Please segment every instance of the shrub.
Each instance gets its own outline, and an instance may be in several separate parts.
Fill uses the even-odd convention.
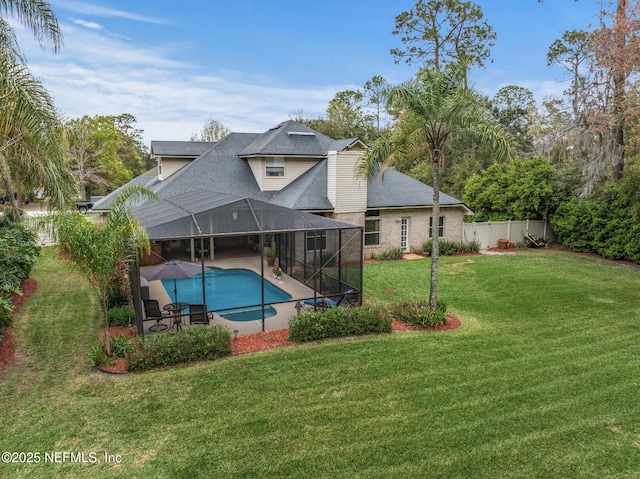
[[[404,302],[392,303],[388,308],[388,313],[393,319],[417,326],[425,326],[429,327],[443,325],[447,323],[447,317],[446,313],[447,307],[444,302],[438,301],[436,310],[430,310],[429,305],[427,301],[417,301],[415,302]]]
[[[110,326],[126,326],[135,323],[135,313],[132,309],[127,306],[118,306],[108,310],[108,321]]]
[[[93,346],[90,351],[89,356],[92,362],[96,367],[100,367],[104,366],[108,364],[110,360],[107,354],[105,349],[104,344],[100,343]]]
[[[21,224],[13,222],[5,215],[0,215],[0,326],[9,326],[11,322],[12,308],[11,293],[19,293],[22,282],[30,276],[34,269],[41,249],[36,245],[35,235]]]
[[[383,261],[384,260],[398,260],[403,258],[404,252],[403,248],[397,247],[398,248],[393,248],[383,251],[379,253],[371,253],[371,259]]]
[[[120,358],[125,358],[129,352],[133,350],[134,345],[137,341],[137,339],[127,337],[121,334],[119,336],[111,338],[111,344],[112,356]]]
[[[440,240],[438,243],[440,256],[449,256],[458,254],[475,253],[479,252],[480,248],[480,243],[475,239],[470,242],[453,242],[444,240]],[[431,239],[423,244],[423,250],[431,253],[432,243]]]
[[[13,305],[10,297],[8,293],[4,294],[0,294],[0,330],[4,327],[8,327],[12,325],[12,319]]]
[[[289,329],[289,340],[297,342],[304,342],[328,338],[391,332],[392,328],[391,320],[387,319],[381,309],[367,306],[352,308],[332,308],[324,312],[316,311],[305,311],[290,320]]]
[[[574,198],[562,204],[551,219],[551,225],[560,243],[576,251],[598,254],[608,259],[619,260],[626,260],[640,263],[640,195],[638,186],[640,185],[640,168],[631,165],[621,182],[603,186],[597,190],[591,198],[585,200]]]
[[[116,281],[109,285],[107,293],[108,308],[115,308],[128,305],[129,301],[128,295],[126,291],[123,286]]]
[[[175,333],[155,333],[137,342],[135,347],[131,349],[126,356],[127,362],[127,369],[134,372],[200,360],[211,360],[230,355],[232,350],[232,339],[230,331],[221,325],[216,325],[212,327],[195,326],[187,330]]]

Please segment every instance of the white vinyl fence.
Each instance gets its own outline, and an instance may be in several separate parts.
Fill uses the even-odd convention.
[[[463,236],[463,241],[468,242],[475,240],[479,242],[482,249],[497,247],[499,239],[506,239],[514,243],[523,242],[523,233],[527,230],[537,238],[545,237],[550,242],[555,242],[555,236],[549,224],[546,220],[535,220],[515,221],[509,220],[507,221],[502,221],[475,223],[464,223]]]

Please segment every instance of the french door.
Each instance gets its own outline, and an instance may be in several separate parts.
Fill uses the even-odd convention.
[[[409,252],[410,244],[409,237],[410,239],[410,231],[409,218],[401,218],[401,236],[400,241],[401,247],[404,252]]]

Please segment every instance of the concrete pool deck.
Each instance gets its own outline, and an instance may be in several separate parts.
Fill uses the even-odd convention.
[[[314,297],[314,291],[293,278],[283,274],[280,280],[272,278],[272,267],[267,265],[265,260],[264,267],[264,276],[266,280],[288,293],[292,298],[290,302],[270,305],[276,310],[276,315],[264,319],[265,331],[270,331],[288,328],[290,318],[297,313],[295,306],[297,299]],[[260,255],[247,256],[212,260],[205,260],[205,266],[226,269],[240,268],[250,270],[261,275]],[[221,324],[232,332],[237,331],[237,335],[243,335],[262,332],[262,320],[244,321],[234,321],[226,320],[213,312],[213,319],[209,324]],[[161,306],[173,302],[160,280],[149,281],[149,295],[151,299],[156,299]],[[156,323],[152,321],[144,321],[144,334],[153,333],[148,329]],[[168,317],[163,323],[169,326],[170,322]],[[144,271],[146,267],[141,267],[142,277]]]

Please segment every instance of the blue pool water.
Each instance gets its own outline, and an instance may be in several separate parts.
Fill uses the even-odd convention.
[[[262,318],[262,310],[261,281],[264,281],[265,301],[265,317],[275,316],[276,312],[269,304],[290,301],[291,296],[252,271],[244,269],[230,269],[210,268],[205,271],[205,288],[207,309],[211,311],[228,310],[217,313],[229,320],[238,321],[250,321]],[[202,274],[198,274],[193,277],[175,280],[178,301],[193,304],[203,304],[202,289]],[[172,301],[176,302],[173,279],[161,280]]]

